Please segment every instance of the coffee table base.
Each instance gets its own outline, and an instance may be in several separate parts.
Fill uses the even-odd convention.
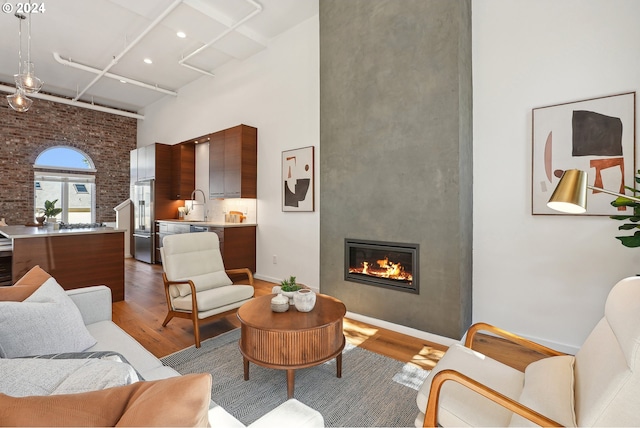
[[[294,398],[295,378],[295,368],[286,367],[280,368],[270,366],[268,367],[282,370],[286,370],[287,382],[287,398],[289,399]],[[342,349],[340,349],[339,353],[335,356],[336,362],[336,378],[342,378]],[[250,361],[247,357],[243,355],[244,375],[244,380],[247,381],[249,380],[249,371]],[[326,361],[323,361],[312,364],[313,366],[321,364]],[[262,365],[258,362],[254,361],[255,364]],[[335,357],[331,357],[327,361]]]

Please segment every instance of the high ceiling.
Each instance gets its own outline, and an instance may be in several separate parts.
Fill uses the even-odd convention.
[[[273,38],[318,13],[318,0],[56,0],[32,5],[44,4],[44,12],[31,14],[31,60],[35,66],[35,74],[44,81],[42,92],[86,102],[135,112],[165,96],[171,96],[183,86],[201,77],[212,78],[218,68],[232,61],[242,61],[265,49]],[[21,20],[14,16],[19,2],[5,2],[0,17],[0,89],[14,86],[13,75],[18,73],[19,27],[22,33],[22,60],[27,58],[28,19]],[[183,38],[176,36],[179,30],[187,35]],[[152,59],[152,64],[143,63],[144,58]],[[4,10],[11,5],[12,11]]]

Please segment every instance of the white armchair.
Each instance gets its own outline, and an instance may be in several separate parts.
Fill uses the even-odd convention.
[[[166,326],[173,317],[192,319],[196,346],[200,348],[199,320],[207,318],[239,307],[254,296],[253,273],[247,268],[225,270],[220,250],[218,235],[209,231],[196,233],[168,235],[163,240],[161,251],[163,266],[163,278],[168,309],[168,313],[162,325]],[[233,284],[228,274],[245,274],[248,278],[249,285]]]
[[[563,354],[486,324],[474,325],[469,329],[464,346],[456,344],[449,349],[428,376],[418,393],[417,402],[420,412],[415,422],[415,426],[524,426],[529,425],[558,426],[640,426],[640,301],[640,277],[629,277],[617,283],[610,292],[605,305],[605,313],[575,356]],[[549,356],[526,366],[524,373],[503,364],[471,349],[475,332],[486,330]]]

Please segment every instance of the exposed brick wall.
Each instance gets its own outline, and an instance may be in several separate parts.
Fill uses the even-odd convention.
[[[34,221],[34,198],[33,165],[38,155],[49,147],[62,145],[80,149],[92,159],[96,167],[96,222],[110,222],[115,221],[114,207],[129,197],[129,152],[136,148],[137,120],[135,119],[57,103],[35,99],[29,111],[24,113],[15,112],[9,107],[5,95],[0,98],[0,218],[5,217],[8,224],[18,225]]]

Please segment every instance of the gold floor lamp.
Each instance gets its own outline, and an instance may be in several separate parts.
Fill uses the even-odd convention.
[[[640,202],[640,198],[630,196],[604,189],[592,186],[587,184],[587,173],[581,170],[571,169],[564,172],[557,186],[547,204],[548,207],[557,211],[574,214],[578,214],[586,212],[587,198],[587,189],[595,190],[612,195],[625,198],[636,202]]]

